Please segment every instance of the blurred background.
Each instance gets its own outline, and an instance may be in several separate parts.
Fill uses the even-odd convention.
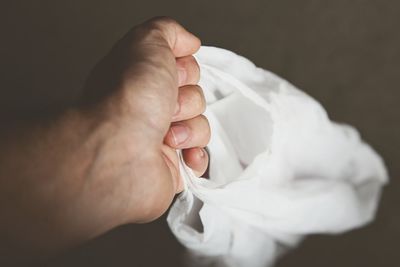
[[[351,124],[360,130],[364,139],[374,147],[385,159],[391,178],[391,183],[385,189],[376,221],[367,227],[338,236],[311,236],[298,248],[289,253],[278,262],[278,267],[349,266],[400,266],[400,215],[398,205],[400,201],[399,165],[400,151],[400,84],[400,1],[353,0],[317,1],[260,0],[256,1],[203,0],[137,1],[132,0],[30,1],[2,1],[0,12],[0,31],[1,35],[0,56],[0,112],[14,115],[68,105],[76,101],[86,76],[94,65],[126,31],[136,24],[156,15],[167,15],[173,17],[202,39],[203,44],[217,46],[232,50],[250,59],[258,65],[285,78],[320,101],[334,120]],[[184,266],[181,260],[184,250],[169,231],[164,217],[148,225],[130,225],[119,228],[51,260],[46,266]]]

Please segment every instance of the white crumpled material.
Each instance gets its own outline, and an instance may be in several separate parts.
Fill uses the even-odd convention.
[[[195,56],[200,66],[201,74],[200,84],[204,91],[207,102],[206,116],[209,120],[212,134],[208,147],[210,155],[209,179],[195,177],[190,169],[181,161],[181,173],[185,181],[185,189],[173,205],[167,218],[170,228],[179,241],[191,251],[223,266],[255,267],[272,265],[277,256],[289,248],[298,244],[305,235],[315,233],[341,233],[364,225],[374,218],[382,186],[387,180],[387,173],[383,161],[373,149],[361,140],[359,134],[353,127],[330,121],[323,107],[315,100],[286,81],[272,73],[257,67],[248,60],[227,50],[211,47],[202,47]],[[197,228],[199,218],[203,229]]]

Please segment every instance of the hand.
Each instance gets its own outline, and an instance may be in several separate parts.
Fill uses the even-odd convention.
[[[205,109],[205,100],[201,89],[197,84],[199,80],[199,68],[192,54],[200,48],[200,41],[174,21],[167,18],[156,18],[136,27],[127,34],[97,66],[88,81],[85,99],[94,104],[94,113],[105,114],[105,121],[113,125],[107,144],[98,150],[101,159],[90,172],[92,179],[105,179],[110,186],[123,186],[115,191],[127,195],[122,198],[115,197],[114,202],[124,201],[118,205],[125,205],[126,221],[144,222],[159,217],[169,206],[175,194],[183,190],[183,183],[179,174],[178,158],[175,149],[183,149],[183,155],[186,162],[200,177],[205,171],[208,164],[208,156],[204,149],[210,139],[210,131],[207,119],[202,114]],[[108,164],[112,162],[112,169]]]
[[[176,149],[183,149],[184,160],[199,176],[207,169],[208,157],[203,148],[209,141],[210,131],[207,119],[201,115],[205,108],[205,101],[200,87],[196,85],[199,79],[199,68],[192,55],[200,48],[200,41],[171,19],[158,17],[132,29],[95,68],[87,82],[82,103],[49,119],[41,119],[3,124],[0,134],[0,206],[2,217],[0,224],[0,235],[5,237],[0,245],[20,255],[25,251],[34,254],[47,254],[89,239],[125,223],[152,221],[164,213],[171,203],[175,194],[181,191],[183,183],[180,177]]]

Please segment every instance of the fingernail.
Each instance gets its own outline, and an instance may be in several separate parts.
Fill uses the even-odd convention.
[[[205,152],[203,148],[200,148],[199,153],[200,158],[204,158],[205,156]]]
[[[181,86],[185,84],[187,78],[187,74],[186,70],[182,68],[178,68],[177,70],[178,74],[178,80],[179,86]]]
[[[174,140],[175,145],[179,145],[186,141],[188,139],[189,135],[189,128],[183,125],[177,124],[173,126],[172,125],[171,130],[172,136]]]

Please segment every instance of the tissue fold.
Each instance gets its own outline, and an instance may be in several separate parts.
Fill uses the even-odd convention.
[[[203,89],[207,103],[206,116],[209,120],[212,133],[208,148],[210,156],[209,179],[195,177],[181,159],[181,174],[185,181],[185,190],[171,207],[167,220],[172,232],[182,244],[195,254],[216,262],[221,266],[271,266],[276,258],[289,248],[298,244],[305,235],[314,233],[339,233],[359,227],[371,221],[374,217],[382,187],[388,179],[383,161],[373,149],[361,140],[359,134],[353,127],[330,121],[324,109],[318,102],[283,79],[256,66],[248,60],[227,50],[211,47],[202,47],[195,56],[200,66],[201,77],[199,84]]]

